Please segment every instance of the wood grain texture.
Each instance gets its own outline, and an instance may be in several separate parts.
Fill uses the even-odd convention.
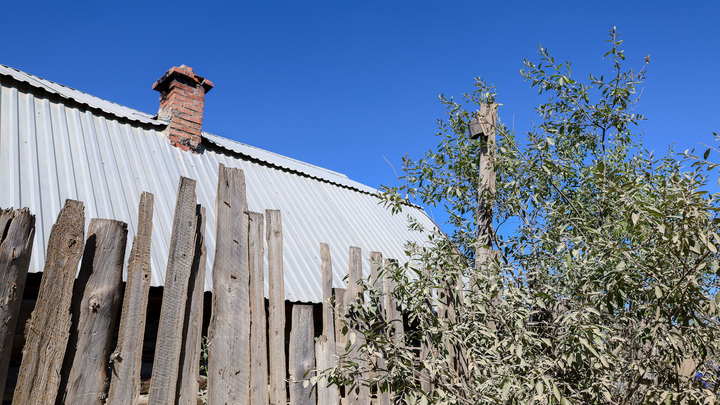
[[[404,344],[404,321],[400,305],[396,298],[393,295],[396,284],[395,280],[389,276],[389,272],[386,272],[384,277],[385,291],[385,305],[388,322],[395,346]],[[397,262],[392,259],[385,259],[384,264],[386,268],[395,267],[397,266]]]
[[[38,405],[54,404],[60,387],[60,376],[69,336],[71,321],[70,309],[74,282],[80,260],[83,252],[85,219],[83,203],[67,199],[51,230],[47,247],[46,260],[35,308],[26,327],[26,338],[20,370],[14,394],[13,403],[17,404]]]
[[[384,279],[381,272],[384,265],[382,252],[370,252],[370,279],[373,286],[380,294],[377,304],[379,310],[378,313],[383,315],[384,320],[387,320],[385,308],[385,296]],[[378,376],[382,377],[387,375],[387,363],[385,358],[381,355],[375,355],[371,360],[377,370]],[[382,392],[380,385],[376,385],[377,392],[376,397],[378,405],[390,405],[390,396],[389,392]]]
[[[204,290],[206,266],[206,255],[205,238],[206,216],[205,208],[198,204],[196,208],[197,222],[194,257],[190,275],[183,333],[184,339],[180,359],[180,371],[176,393],[177,398],[175,404],[180,405],[194,405],[198,403],[199,379],[200,372],[199,368],[202,345],[202,331]]]
[[[197,219],[196,210],[197,200],[195,192],[196,181],[188,178],[182,177],[179,182],[170,246],[163,293],[161,312],[158,329],[150,389],[149,404],[154,405],[165,405],[175,403],[176,385],[179,377],[180,355],[182,349],[185,312],[189,281],[195,252]]]
[[[358,247],[350,247],[349,258],[350,265],[348,290],[346,294],[346,310],[351,311],[350,304],[362,300],[361,292],[362,288],[358,283],[363,279],[361,249]],[[348,405],[370,405],[370,389],[366,382],[369,377],[366,372],[362,372],[357,387],[346,394]],[[350,352],[350,359],[358,364],[361,370],[367,370],[368,366],[368,360],[359,348],[364,345],[364,339],[360,333],[353,328],[351,323],[348,337],[351,341]],[[352,342],[354,336],[354,344]]]
[[[264,271],[264,218],[262,214],[251,212],[249,216],[249,256],[250,278],[251,332],[250,336],[251,348],[250,358],[251,362],[250,369],[250,385],[251,405],[267,405],[269,400],[268,383],[268,360],[267,337],[267,327],[265,306]]]
[[[284,284],[282,218],[280,210],[266,210],[265,214],[266,220],[266,234],[268,254],[269,284],[269,312],[268,316],[269,328],[268,336],[270,369],[269,386],[269,399],[271,405],[285,405],[287,401],[287,394],[286,383],[287,375],[285,345],[285,301]]]
[[[312,376],[311,371],[315,369],[314,337],[313,306],[310,304],[294,304],[292,310],[292,318],[289,353],[290,385],[290,401],[292,405],[312,405],[316,404],[316,394],[312,387],[309,380]]]
[[[335,352],[339,354],[345,352],[347,340],[347,333],[343,333],[343,329],[345,328],[347,319],[347,314],[345,306],[347,291],[345,288],[333,288],[335,327]]]
[[[28,208],[15,210],[0,210],[0,387],[5,387],[15,333],[21,305],[33,243],[35,224],[35,216],[31,214]]]
[[[215,257],[212,276],[213,281],[212,314],[208,340],[208,403],[214,405],[235,404],[244,405],[249,404],[250,333],[249,279],[248,248],[248,228],[247,205],[244,172],[241,170],[220,165],[219,170],[216,207],[217,232]]]
[[[127,223],[105,219],[92,219],[90,223],[81,267],[74,291],[76,301],[81,296],[80,305],[73,307],[73,318],[77,318],[78,322],[72,326],[68,354],[72,360],[64,400],[64,404],[104,404],[107,396],[108,382],[107,370],[115,323],[121,297],[122,273],[127,237]]]
[[[133,241],[127,267],[127,278],[116,348],[111,357],[111,380],[107,403],[115,405],[132,405],[137,402],[140,392],[140,372],[143,342],[145,328],[148,297],[151,275],[150,257],[154,195],[143,191],[139,205],[138,214],[137,232]]]
[[[332,290],[333,275],[332,264],[329,247],[326,243],[320,243],[321,259],[322,283],[323,300],[322,305],[322,323],[323,327],[322,332],[316,343],[316,362],[318,371],[322,371],[335,366],[335,334],[334,313],[332,305]],[[339,405],[340,395],[339,390],[337,386],[327,386],[327,382],[324,380],[318,382],[317,389],[318,404]]]
[[[475,268],[479,270],[487,265],[492,258],[492,242],[494,231],[492,222],[493,214],[493,203],[495,195],[496,182],[494,165],[495,145],[496,141],[495,126],[497,115],[497,104],[488,104],[482,103],[480,107],[480,116],[475,118],[479,121],[481,128],[481,144],[479,160],[479,185],[478,189],[477,238],[478,242],[475,259]]]

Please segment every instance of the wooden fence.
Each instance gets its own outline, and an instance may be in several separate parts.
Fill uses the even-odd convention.
[[[26,326],[22,360],[13,397],[13,404],[200,404],[199,385],[205,266],[205,209],[197,204],[194,179],[180,179],[148,397],[141,396],[140,368],[150,285],[150,243],[152,231],[153,195],[144,192],[140,201],[137,231],[127,265],[127,280],[123,297],[121,280],[128,225],[109,219],[92,219],[86,236],[83,202],[67,200],[49,236],[46,261],[34,310]],[[363,386],[358,391],[320,384],[315,391],[308,382],[316,370],[334,366],[337,350],[344,350],[347,340],[341,329],[347,303],[362,298],[357,282],[362,276],[362,253],[358,247],[350,247],[349,288],[333,289],[331,257],[327,243],[318,246],[322,261],[322,330],[315,334],[313,304],[293,303],[290,325],[286,325],[283,273],[281,212],[269,209],[264,214],[248,212],[243,171],[220,166],[217,199],[217,242],[213,269],[212,313],[207,342],[207,404],[369,404],[389,404],[389,397]],[[4,388],[32,246],[35,217],[26,209],[0,211],[0,301],[0,374],[0,383]],[[396,338],[402,335],[402,322],[396,305],[387,294],[385,305],[388,320],[396,324]],[[386,283],[378,277],[378,269],[383,260],[381,253],[371,252],[372,282],[381,288]],[[263,287],[265,248],[269,267],[269,290],[267,314]],[[361,357],[358,350],[362,340],[353,338],[351,348],[359,363],[382,360]],[[286,327],[291,338],[286,346]]]

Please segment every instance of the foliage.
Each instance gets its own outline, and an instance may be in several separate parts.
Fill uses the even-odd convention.
[[[413,260],[403,267],[382,270],[398,284],[391,295],[399,301],[408,327],[400,345],[393,342],[394,329],[385,316],[380,293],[368,282],[363,283],[365,301],[350,306],[348,324],[365,354],[383,357],[385,362],[370,361],[370,375],[344,353],[338,367],[325,371],[328,380],[338,384],[372,384],[392,393],[394,403],[473,404],[495,403],[586,404],[716,403],[718,386],[718,307],[720,299],[718,292],[718,194],[707,193],[709,177],[719,166],[707,160],[712,152],[656,155],[643,149],[634,131],[642,117],[635,112],[638,85],[644,80],[645,66],[638,71],[623,68],[625,57],[616,29],[611,30],[606,60],[612,63],[612,73],[578,81],[571,76],[571,63],[557,63],[544,47],[539,49],[539,62],[526,61],[520,75],[539,91],[538,122],[521,139],[499,122],[495,158],[497,188],[494,198],[494,227],[490,247],[500,252],[496,260],[475,271],[474,256],[478,247],[475,218],[478,205],[478,153],[481,141],[468,138],[468,123],[480,103],[495,102],[495,89],[477,78],[476,90],[459,101],[441,96],[449,117],[439,122],[441,143],[419,160],[404,159],[405,186],[385,189],[385,202],[398,213],[407,197],[427,205],[444,207],[449,216],[449,235],[432,234],[428,245],[407,247]],[[426,346],[427,356],[417,355]]]

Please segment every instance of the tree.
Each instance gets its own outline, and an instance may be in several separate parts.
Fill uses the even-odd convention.
[[[439,120],[439,147],[417,160],[403,158],[405,186],[384,188],[384,202],[398,214],[407,198],[447,210],[449,234],[417,229],[429,234],[429,244],[407,246],[412,260],[400,268],[383,270],[397,285],[390,294],[399,301],[408,326],[400,345],[393,342],[394,329],[384,315],[381,293],[368,282],[361,283],[366,300],[350,306],[348,324],[362,336],[364,354],[383,356],[385,363],[368,363],[376,371],[370,380],[361,380],[359,365],[342,355],[338,366],[323,373],[332,383],[373,385],[392,393],[394,403],[473,404],[495,403],[586,404],[716,403],[718,386],[718,311],[719,194],[708,193],[708,181],[719,165],[708,160],[712,147],[699,156],[693,150],[677,155],[671,150],[660,157],[644,149],[635,131],[642,116],[636,113],[636,88],[644,79],[646,65],[638,71],[623,68],[625,57],[617,31],[612,29],[605,59],[612,63],[611,75],[590,76],[585,82],[572,78],[570,62],[557,63],[544,47],[539,49],[539,62],[525,61],[521,76],[539,91],[538,123],[520,139],[500,121],[496,144],[486,145],[493,154],[498,189],[478,192],[478,154],[483,142],[468,137],[468,124],[478,113],[479,105],[497,102],[495,88],[476,78],[476,89],[460,101],[440,96],[447,110],[447,120]],[[494,203],[494,230],[486,240],[475,233],[479,198]],[[500,252],[475,271],[474,255],[479,242]]]

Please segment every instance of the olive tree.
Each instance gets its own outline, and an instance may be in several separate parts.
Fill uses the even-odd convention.
[[[717,176],[718,165],[708,159],[718,151],[655,154],[644,149],[636,131],[643,117],[636,112],[637,87],[644,79],[647,62],[638,70],[624,68],[625,56],[616,29],[611,30],[606,58],[609,74],[578,80],[571,75],[571,63],[557,62],[546,49],[540,48],[537,62],[526,60],[520,75],[539,92],[540,102],[532,129],[519,137],[499,121],[494,144],[487,145],[468,136],[468,125],[482,105],[500,101],[495,89],[477,78],[475,91],[464,95],[460,101],[440,96],[448,116],[439,122],[439,145],[419,159],[403,158],[404,186],[384,188],[383,202],[399,216],[407,199],[448,211],[447,234],[410,225],[428,236],[428,244],[407,246],[412,260],[398,268],[386,267],[383,274],[397,285],[389,294],[398,301],[407,326],[399,342],[395,342],[395,329],[386,316],[381,291],[368,282],[362,283],[365,300],[349,307],[348,325],[351,333],[363,335],[361,352],[374,359],[365,370],[344,353],[335,368],[323,371],[323,381],[355,387],[362,383],[391,394],[393,403],[472,404],[569,404],[716,403],[718,384],[718,303],[719,195],[708,192],[708,182]],[[496,190],[478,190],[478,153],[484,145],[493,153]],[[492,200],[494,231],[480,239],[477,230],[479,199]],[[474,255],[480,244],[498,253],[476,269]]]

